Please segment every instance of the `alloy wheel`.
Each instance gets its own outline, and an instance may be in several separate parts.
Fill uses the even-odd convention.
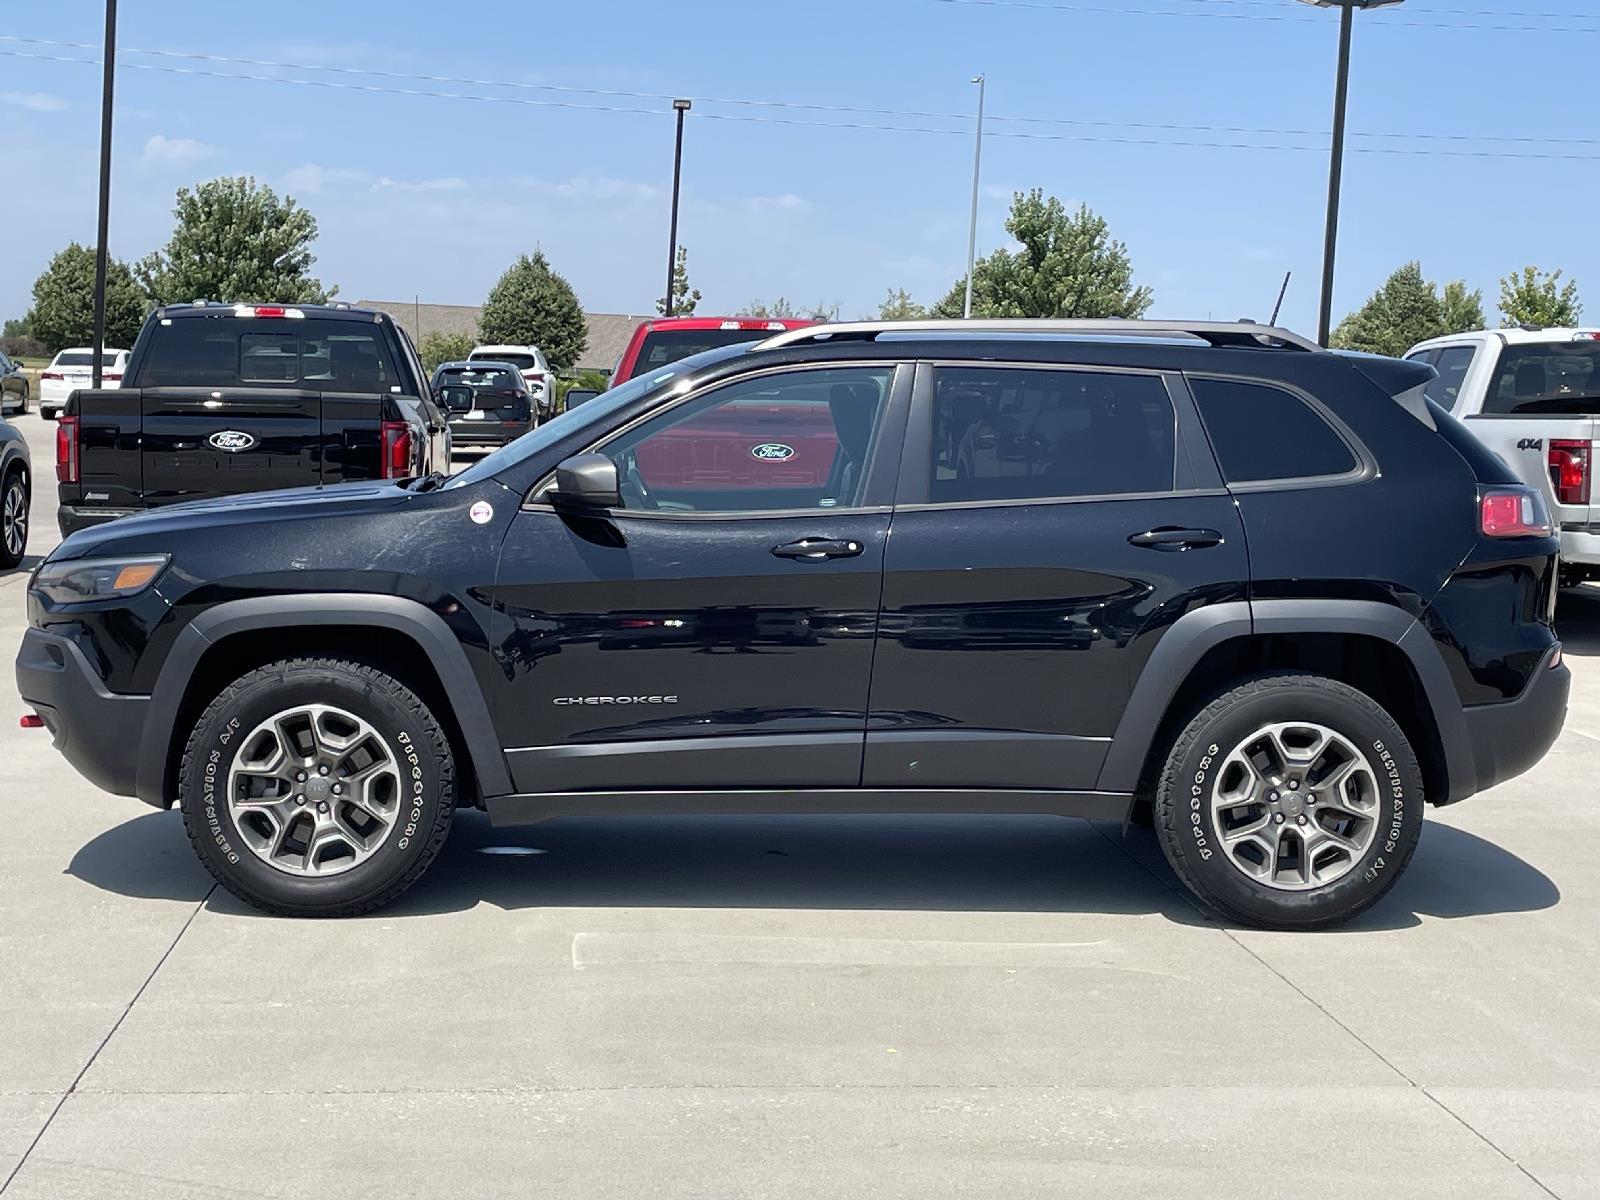
[[[383,843],[398,817],[402,792],[400,767],[391,748],[370,724],[348,711],[325,704],[308,704],[282,711],[261,722],[243,739],[228,776],[228,807],[245,843],[264,863],[292,875],[325,877],[345,872],[367,860]]]
[[[1240,741],[1221,763],[1210,792],[1210,813],[1214,831],[1232,865],[1255,881],[1282,891],[1305,891],[1331,884],[1349,873],[1371,847],[1379,825],[1380,792],[1373,768],[1351,741],[1333,729],[1309,721],[1266,725]]]
[[[3,501],[0,501],[0,541],[3,541],[8,558],[20,560],[23,555],[27,539],[29,515],[26,491],[20,478],[15,478],[5,490]]]

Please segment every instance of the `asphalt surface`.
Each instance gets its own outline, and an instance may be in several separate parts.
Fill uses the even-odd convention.
[[[24,575],[0,576],[0,1191],[8,1199],[286,1197],[1018,1197],[1600,1197],[1600,824],[1594,786],[1600,742],[1600,592],[1563,599],[1563,628],[1577,685],[1566,734],[1534,773],[1430,818],[1411,870],[1380,906],[1343,931],[1274,935],[1220,927],[1185,900],[1149,834],[1049,818],[572,819],[503,832],[468,814],[428,876],[399,903],[367,919],[321,923],[263,918],[217,890],[193,857],[177,816],[97,792],[65,766],[41,732],[22,731],[9,665],[24,624]],[[42,473],[32,549],[54,544],[51,425],[21,417]]]

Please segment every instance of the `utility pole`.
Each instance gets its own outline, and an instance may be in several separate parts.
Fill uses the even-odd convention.
[[[688,99],[675,99],[672,104],[676,114],[676,132],[670,226],[665,296],[663,310],[666,317],[674,316],[674,289],[677,247],[682,156],[685,116],[692,106],[692,101]]]
[[[108,237],[116,31],[116,0],[105,0],[105,21],[98,208],[98,228],[94,301],[94,327],[92,351],[92,388],[101,388],[106,327],[106,294],[108,262]]]
[[[984,107],[986,87],[986,75],[980,74],[970,81],[979,87],[979,95],[977,113],[975,148],[965,295],[963,315],[965,320],[972,317],[973,281],[980,186]]]
[[[1331,333],[1335,261],[1336,257],[1346,124],[1350,62],[1355,10],[1397,6],[1405,0],[1300,0],[1319,7],[1339,7],[1341,11],[1340,36],[1336,82],[1321,294],[1318,343],[1326,347]]]

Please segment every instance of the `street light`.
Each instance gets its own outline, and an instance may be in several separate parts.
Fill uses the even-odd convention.
[[[969,80],[979,88],[970,225],[964,308],[964,319],[970,319],[972,315],[973,278],[978,211],[986,77],[981,74]]]
[[[96,262],[91,384],[95,390],[102,386],[103,350],[105,342],[105,295],[107,279],[109,207],[116,30],[116,0],[106,0],[103,60],[103,75]]]
[[[672,317],[674,309],[673,297],[675,275],[681,170],[685,115],[692,108],[692,100],[682,98],[673,100],[673,108],[676,113],[676,133],[668,256],[667,261],[667,280],[663,309],[665,317]]]
[[[1318,341],[1326,347],[1331,334],[1331,314],[1344,148],[1350,57],[1355,9],[1372,9],[1396,6],[1405,0],[1299,0],[1305,3],[1325,8],[1336,7],[1342,9],[1330,169]]]

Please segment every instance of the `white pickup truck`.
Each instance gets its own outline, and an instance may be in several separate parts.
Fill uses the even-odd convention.
[[[1512,328],[1452,335],[1420,343],[1404,357],[1434,365],[1438,374],[1427,395],[1464,422],[1526,482],[1544,493],[1560,529],[1563,585],[1600,577],[1600,503],[1591,505],[1596,443],[1600,436],[1600,329],[1551,328],[1543,329]]]

